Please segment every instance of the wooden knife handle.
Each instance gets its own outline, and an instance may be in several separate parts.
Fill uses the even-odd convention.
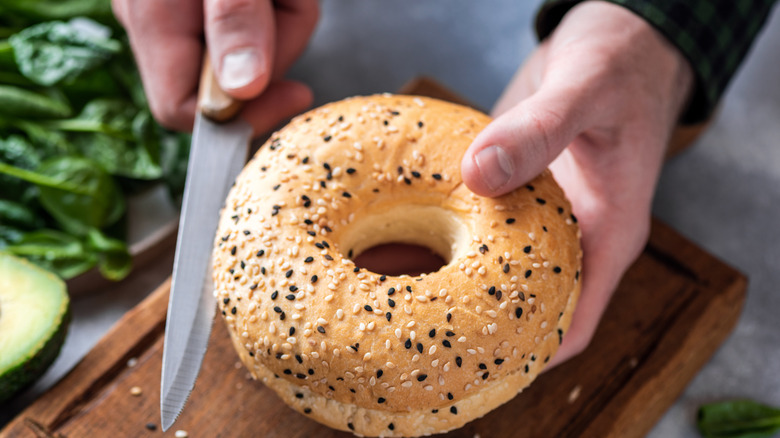
[[[204,56],[199,87],[198,104],[198,110],[206,117],[217,122],[225,122],[236,116],[242,106],[243,102],[232,97],[225,93],[220,87],[215,76],[212,68],[208,51],[205,51]]]

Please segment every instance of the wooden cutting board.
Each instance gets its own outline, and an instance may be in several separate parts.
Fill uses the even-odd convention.
[[[737,321],[745,298],[746,280],[742,274],[697,247],[660,222],[654,220],[648,245],[622,280],[587,351],[539,377],[530,387],[504,406],[448,435],[454,437],[644,437],[726,338]],[[4,428],[0,437],[126,437],[163,435],[159,428],[159,389],[163,336],[169,286],[166,282],[123,318],[69,374]],[[326,428],[285,406],[271,390],[252,380],[237,360],[223,323],[217,319],[198,382],[181,417],[166,436],[173,436],[175,430],[186,430],[190,437],[347,437],[351,435]],[[425,80],[402,91],[450,98],[446,91]]]

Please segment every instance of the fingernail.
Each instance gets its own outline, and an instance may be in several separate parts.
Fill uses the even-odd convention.
[[[265,59],[255,48],[250,47],[236,50],[223,56],[220,74],[220,86],[226,90],[242,88],[250,83],[260,75],[265,72],[266,68]]]
[[[514,166],[510,156],[500,145],[492,145],[478,152],[474,157],[476,165],[483,180],[491,191],[495,191],[499,189],[509,182],[514,170]]]

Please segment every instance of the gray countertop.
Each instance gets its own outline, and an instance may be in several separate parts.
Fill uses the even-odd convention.
[[[751,398],[780,406],[780,277],[780,65],[780,8],[776,8],[745,62],[730,86],[709,131],[693,147],[667,164],[662,174],[654,204],[654,214],[705,249],[747,274],[750,281],[746,305],[736,330],[652,431],[651,438],[698,438],[694,425],[695,412],[700,403],[733,398]],[[290,75],[313,86],[317,105],[351,95],[396,91],[406,80],[419,75],[430,75],[483,108],[490,108],[525,57],[531,52],[536,42],[530,26],[538,2],[491,0],[482,3],[468,0],[430,1],[326,0],[322,2],[322,17],[310,46]],[[0,412],[0,426],[64,374],[92,347],[119,317],[157,286],[170,273],[171,260],[168,256],[142,275],[135,274],[123,285],[74,301],[71,332],[57,362],[37,385]]]

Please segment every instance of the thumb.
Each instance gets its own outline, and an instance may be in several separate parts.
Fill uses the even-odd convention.
[[[259,95],[269,83],[274,55],[274,43],[275,27],[273,6],[269,0],[248,1],[244,0],[205,0],[205,25],[206,41],[217,78],[221,88],[235,98],[247,100]]]
[[[543,88],[497,118],[480,133],[466,152],[461,164],[461,171],[463,179],[468,188],[478,195],[494,197],[499,196],[511,191],[534,178],[544,170],[555,157],[584,130],[588,114],[579,93],[560,90],[547,90]]]

